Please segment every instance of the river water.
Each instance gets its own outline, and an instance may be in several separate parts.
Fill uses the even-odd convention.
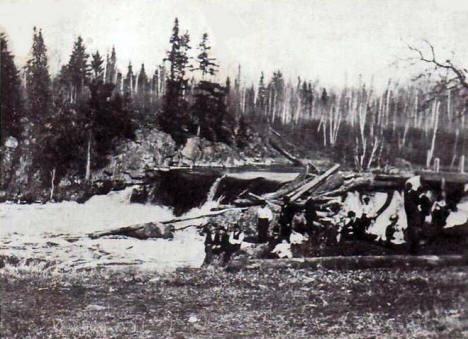
[[[93,240],[86,237],[87,233],[145,222],[170,220],[175,216],[175,207],[148,203],[131,203],[134,186],[123,190],[111,192],[105,195],[94,196],[83,204],[70,201],[54,203],[24,205],[12,203],[0,203],[0,215],[2,226],[0,232],[1,251],[3,256],[19,258],[20,264],[27,268],[27,262],[53,262],[52,268],[60,271],[114,264],[137,264],[142,269],[147,268],[153,270],[172,270],[180,266],[199,267],[204,259],[204,250],[203,239],[193,227],[176,232],[173,240],[142,240],[127,238],[106,238]],[[254,171],[249,169],[244,171],[234,170],[213,172],[213,180],[210,186],[206,188],[204,199],[189,199],[193,206],[185,206],[183,216],[189,217],[204,214],[217,205],[224,195],[221,186],[232,178],[236,181],[249,183],[264,180],[278,184],[295,178],[299,172],[294,171],[264,170]],[[78,237],[79,241],[71,242],[64,239],[71,236]],[[204,219],[189,222],[193,225],[204,223]],[[190,196],[190,186],[185,194]],[[176,226],[185,226],[182,222]],[[40,265],[35,269],[44,269]],[[172,194],[169,190],[164,194]]]
[[[178,267],[198,267],[203,263],[204,257],[203,239],[193,226],[176,233],[173,240],[156,239],[152,240],[143,240],[121,237],[110,237],[93,240],[86,237],[87,233],[152,221],[164,221],[180,215],[188,217],[198,216],[207,212],[229,196],[233,197],[246,188],[257,192],[273,190],[282,183],[294,179],[299,173],[296,168],[268,170],[245,170],[211,171],[209,179],[203,179],[210,184],[201,191],[197,185],[197,175],[207,175],[208,171],[192,171],[188,180],[184,179],[175,186],[178,192],[171,191],[174,187],[155,185],[155,194],[159,194],[157,189],[165,189],[161,194],[169,196],[177,203],[182,195],[186,200],[183,206],[155,204],[150,202],[142,203],[131,202],[135,187],[129,187],[121,191],[110,192],[106,195],[94,196],[84,203],[68,202],[23,205],[11,203],[0,203],[1,228],[0,233],[0,248],[2,256],[18,258],[22,266],[26,269],[32,268],[28,262],[41,262],[33,268],[40,270],[45,268],[63,271],[92,267],[127,264],[136,265],[140,268],[163,271],[172,270]],[[382,239],[390,216],[396,213],[400,218],[399,230],[396,235],[396,243],[403,243],[403,229],[407,227],[403,208],[403,197],[397,192],[389,206],[369,231]],[[450,226],[466,222],[468,213],[468,201],[463,201],[459,207],[459,211],[449,217]],[[343,212],[360,209],[359,197],[354,193],[349,193],[344,202]],[[386,193],[376,193],[370,198],[377,211],[387,198]],[[194,225],[204,223],[203,218],[185,223]],[[79,238],[74,242],[70,242],[65,239],[71,236]],[[176,226],[185,226],[182,222]],[[54,264],[47,266],[47,262]]]

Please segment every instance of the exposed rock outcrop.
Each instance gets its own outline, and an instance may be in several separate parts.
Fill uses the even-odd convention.
[[[117,148],[114,155],[110,155],[108,164],[104,168],[93,174],[93,180],[117,180],[129,183],[137,182],[145,177],[145,171],[159,167],[170,166],[176,154],[176,145],[171,136],[158,130],[138,130],[136,133],[136,139],[122,144]]]

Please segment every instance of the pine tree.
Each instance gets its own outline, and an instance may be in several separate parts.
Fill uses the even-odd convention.
[[[26,90],[27,92],[29,113],[31,120],[39,122],[46,118],[50,112],[51,98],[51,82],[48,67],[47,51],[42,34],[41,30],[37,31],[34,26],[33,43],[31,53],[31,57],[27,62],[25,67],[26,83]]]
[[[0,61],[1,65],[0,72],[0,94],[1,140],[2,144],[7,137],[12,136],[19,139],[21,132],[21,117],[23,116],[19,73],[14,62],[14,58],[8,49],[8,42],[6,36],[2,33],[0,33]]]
[[[104,70],[104,66],[103,68],[104,61],[97,50],[96,53],[92,55],[91,67],[93,74],[94,79],[103,80]]]
[[[258,93],[257,97],[256,104],[257,111],[261,114],[265,114],[265,112],[267,105],[267,89],[265,86],[264,74],[262,71],[261,74],[258,87]]]
[[[278,119],[280,119],[283,113],[284,109],[285,88],[284,79],[280,70],[273,72],[272,79],[270,83],[270,92],[269,97],[272,99],[270,117],[271,121],[274,122]]]
[[[217,60],[214,58],[210,58],[209,55],[211,48],[208,44],[208,35],[209,34],[205,33],[202,35],[202,39],[199,45],[199,49],[200,53],[197,57],[198,67],[193,70],[199,70],[201,73],[201,78],[204,79],[206,75],[214,75],[217,71],[218,65],[213,61]]]
[[[166,80],[166,87],[162,110],[158,118],[158,122],[163,131],[171,134],[177,143],[181,144],[185,142],[186,136],[191,124],[191,121],[188,110],[188,104],[185,97],[185,92],[188,86],[188,80],[186,77],[186,72],[189,66],[189,60],[188,51],[190,48],[189,44],[190,40],[188,32],[180,36],[178,19],[176,18],[174,24],[173,31],[170,39],[171,49],[167,53],[165,60],[169,62],[169,73]]]
[[[158,69],[156,69],[151,80],[151,86],[152,98],[159,98],[159,74]]]
[[[89,74],[89,69],[88,60],[89,56],[86,52],[84,43],[80,35],[74,44],[73,48],[68,65],[67,64],[66,71],[67,79],[70,83],[70,99],[72,103],[76,101],[81,98],[83,89],[84,89],[88,82]]]
[[[137,87],[136,85],[137,90],[136,101],[140,113],[144,116],[149,112],[150,106],[150,83],[147,76],[145,69],[144,64],[142,64],[137,79]]]
[[[144,64],[142,64],[138,76],[137,85],[138,93],[143,93],[143,94],[147,91],[148,87],[148,78],[145,69]]]
[[[123,83],[124,93],[132,94],[134,90],[133,83],[134,73],[133,75],[133,70],[131,62],[130,61],[127,69],[127,73]]]
[[[113,46],[110,58],[108,56],[106,62],[106,67],[105,82],[108,83],[115,83],[116,81],[117,70],[116,69],[116,54],[115,49]]]
[[[197,66],[192,70],[200,71],[202,80],[197,85],[195,89],[195,101],[192,107],[192,111],[194,119],[194,124],[193,128],[202,136],[210,140],[232,143],[233,139],[235,123],[234,115],[227,109],[230,87],[230,81],[228,77],[226,87],[215,82],[203,79],[208,74],[214,76],[217,71],[217,66],[215,62],[215,58],[210,57],[208,52],[211,48],[208,44],[208,35],[205,33],[199,46],[200,53],[197,58]]]

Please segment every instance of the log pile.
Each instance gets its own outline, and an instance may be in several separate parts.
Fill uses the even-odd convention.
[[[420,175],[422,182],[442,185],[446,183],[451,183],[457,185],[468,184],[468,175],[462,176],[460,174],[424,172],[409,173],[397,175],[374,174],[369,172],[361,173],[354,173],[338,172],[340,165],[334,165],[323,173],[313,176],[308,175],[306,176],[300,175],[292,181],[285,184],[276,191],[258,196],[252,193],[248,193],[241,199],[234,201],[234,206],[251,206],[260,205],[264,200],[273,207],[281,206],[283,198],[288,197],[290,202],[300,205],[303,205],[307,200],[312,199],[323,204],[327,204],[330,200],[334,200],[340,198],[351,191],[359,191],[363,193],[382,192],[392,193],[396,190],[403,191],[406,180],[415,175]]]
[[[329,207],[341,203],[342,197],[351,191],[358,191],[367,193],[379,191],[392,193],[396,190],[403,190],[406,180],[412,176],[411,174],[397,175],[389,175],[368,173],[354,173],[338,172],[340,166],[336,164],[321,174],[313,175],[308,174],[308,167],[293,180],[285,184],[276,191],[264,194],[260,196],[250,192],[243,192],[242,197],[235,200],[233,205],[228,205],[198,216],[178,218],[164,221],[144,223],[116,228],[110,230],[95,232],[87,235],[93,239],[110,235],[123,235],[135,237],[140,239],[169,237],[172,232],[191,226],[176,227],[172,224],[198,219],[216,216],[232,210],[241,211],[249,207],[260,205],[265,201],[275,210],[280,209],[283,204],[283,199],[288,198],[291,203],[302,206],[310,199],[316,201],[319,209],[325,210]],[[464,177],[459,175],[453,176],[445,176],[441,173],[425,173],[421,175],[421,181],[435,182],[446,182],[454,177],[453,184],[468,184],[468,176]],[[385,209],[390,202],[393,194],[389,194],[388,200],[384,205]],[[327,216],[328,212],[324,212],[323,218]]]

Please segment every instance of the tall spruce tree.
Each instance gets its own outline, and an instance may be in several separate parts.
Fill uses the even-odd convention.
[[[211,48],[208,44],[208,35],[206,32],[202,35],[202,39],[199,45],[199,54],[197,57],[198,67],[193,70],[199,70],[201,74],[202,79],[204,79],[206,75],[214,75],[217,71],[218,65],[214,62],[216,59],[209,56],[209,51],[210,53]]]
[[[79,36],[74,44],[73,48],[68,65],[66,67],[66,77],[70,84],[70,101],[73,103],[81,98],[83,89],[85,88],[88,82],[90,73],[88,62],[89,55],[86,52],[82,37]]]
[[[115,83],[116,81],[117,72],[116,65],[116,54],[115,49],[116,48],[112,47],[111,56],[107,56],[106,65],[105,82],[108,83]]]
[[[104,61],[97,50],[92,56],[91,64],[91,68],[93,75],[93,79],[103,80],[104,72],[104,65],[103,67]]]
[[[39,122],[46,118],[49,115],[51,106],[51,81],[48,68],[47,49],[45,45],[41,29],[37,30],[34,26],[33,39],[33,43],[31,53],[31,57],[27,62],[25,67],[26,85],[26,89],[28,100],[29,117],[33,121]]]
[[[0,33],[0,61],[1,65],[0,72],[0,102],[1,132],[0,136],[2,144],[7,137],[12,136],[19,139],[21,132],[21,119],[23,112],[20,83],[19,72],[15,65],[13,56],[8,49],[8,43],[7,38],[4,33]]]
[[[134,74],[133,73],[133,68],[131,63],[130,61],[127,69],[127,73],[123,83],[124,93],[132,94],[134,90],[133,83]]]
[[[163,131],[170,133],[177,143],[181,144],[185,142],[187,133],[191,124],[191,119],[189,113],[188,105],[185,94],[188,84],[186,73],[189,66],[189,57],[188,52],[190,48],[189,44],[190,40],[188,33],[180,35],[178,19],[176,17],[174,24],[170,40],[171,48],[167,53],[165,60],[169,62],[169,73],[166,80],[166,88],[163,103],[162,111],[159,115],[158,122]]]
[[[197,58],[197,64],[194,70],[201,72],[201,79],[195,89],[195,101],[192,107],[192,114],[194,118],[194,122],[193,129],[196,129],[196,133],[210,140],[225,142],[231,144],[233,140],[235,121],[233,116],[228,112],[226,104],[226,97],[230,89],[219,84],[205,79],[206,75],[215,75],[217,71],[217,65],[215,62],[215,58],[211,57],[209,52],[211,48],[208,44],[208,36],[205,32],[202,37],[199,47],[199,54]]]
[[[265,113],[265,112],[267,105],[267,99],[268,91],[265,85],[264,73],[262,71],[261,74],[258,87],[258,93],[256,103],[256,107],[259,114],[260,115],[266,114]]]
[[[137,82],[136,89],[137,87],[136,100],[137,108],[140,113],[141,117],[144,119],[149,112],[150,108],[150,83],[147,75],[145,69],[144,64],[142,64],[137,78]]]

